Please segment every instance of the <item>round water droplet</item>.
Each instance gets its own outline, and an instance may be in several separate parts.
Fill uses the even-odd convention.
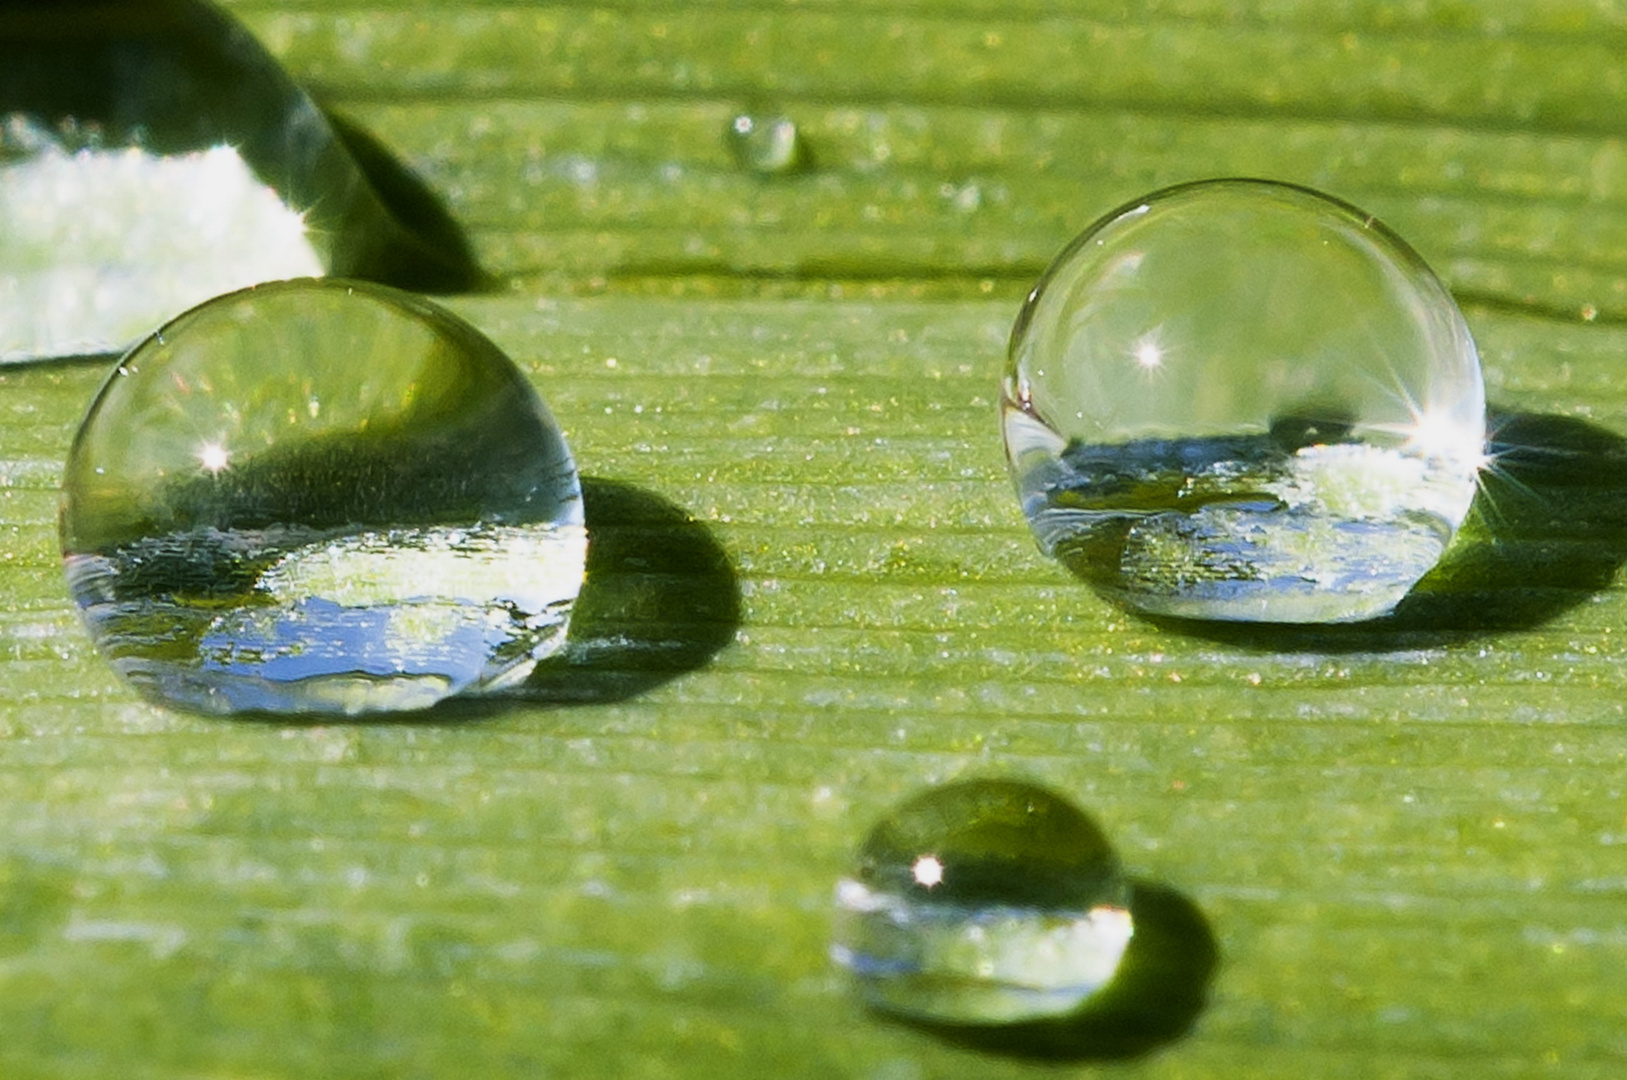
[[[732,117],[725,129],[725,140],[740,169],[764,175],[778,175],[796,171],[805,163],[805,148],[796,124],[786,116],[746,112]]]
[[[116,669],[156,702],[214,713],[251,711],[359,713],[425,707],[449,695],[512,685],[563,643],[570,608],[581,586],[586,550],[578,477],[559,429],[527,381],[495,344],[449,313],[406,292],[329,279],[268,284],[221,297],[181,315],[130,352],[104,384],[74,442],[65,467],[61,520],[66,576],[93,636]]]
[[[1013,330],[1001,411],[1008,457],[1025,513],[1041,547],[1109,598],[1135,610],[1184,618],[1289,622],[1353,621],[1384,615],[1439,559],[1470,506],[1485,448],[1485,405],[1477,355],[1467,327],[1451,297],[1415,253],[1367,214],[1306,189],[1262,181],[1224,180],[1175,187],[1134,202],[1098,221],[1062,253],[1031,294]]]
[[[166,319],[212,296],[257,282],[324,273],[389,281],[417,288],[457,282],[462,255],[422,238],[391,210],[328,118],[234,19],[210,4],[189,0],[110,3],[70,2],[0,5],[0,303],[0,362],[121,351]]]
[[[1023,782],[976,779],[935,788],[906,802],[875,827],[863,844],[853,873],[838,884],[834,959],[855,975],[869,1004],[906,1018],[944,1024],[983,1025],[1012,1024],[1066,1015],[1084,1006],[1114,977],[1132,935],[1127,886],[1109,842],[1087,816],[1058,796]]]

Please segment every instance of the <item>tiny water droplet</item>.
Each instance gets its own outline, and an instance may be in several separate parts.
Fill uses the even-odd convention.
[[[157,703],[212,713],[244,711],[358,713],[426,707],[449,695],[511,686],[562,645],[572,604],[582,584],[586,547],[578,477],[560,430],[528,382],[496,346],[452,314],[405,292],[336,279],[307,279],[255,287],[213,300],[178,317],[133,350],[129,362],[105,383],[75,438],[65,469],[60,523],[67,578],[91,633],[114,667]]]
[[[1008,780],[971,780],[933,788],[905,802],[870,831],[852,872],[838,884],[833,958],[854,975],[869,1005],[905,1018],[943,1024],[1002,1025],[1062,1016],[1080,1009],[1112,980],[1132,936],[1127,884],[1109,842],[1089,818],[1063,799],[1034,785]]]
[[[1486,456],[1485,403],[1478,357],[1466,324],[1448,292],[1406,244],[1360,210],[1305,189],[1263,181],[1225,180],[1184,185],[1147,196],[1099,220],[1062,253],[1027,300],[1013,329],[1001,411],[1008,458],[1023,508],[1041,548],[1113,601],[1147,613],[1184,618],[1314,623],[1362,620],[1385,614],[1435,565],[1466,515]]]
[[[725,128],[725,140],[739,168],[765,176],[795,172],[806,163],[806,147],[795,123],[783,115],[743,112],[731,118]]]
[[[381,198],[375,177],[406,187],[359,131],[340,130],[232,17],[201,0],[149,0],[140,4],[9,5],[0,11],[0,286],[0,363],[121,351],[163,321],[203,300],[256,282],[328,273],[431,289],[460,279],[464,254],[418,234]]]

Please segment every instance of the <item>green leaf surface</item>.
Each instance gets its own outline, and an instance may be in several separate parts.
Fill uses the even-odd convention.
[[[878,1079],[1097,1073],[1157,1079],[1619,1077],[1627,1066],[1627,646],[1617,574],[1627,543],[1627,8],[1610,2],[950,0],[558,4],[234,0],[229,6],[334,110],[385,145],[444,202],[499,289],[448,301],[517,358],[560,417],[586,476],[595,555],[577,659],[524,701],[420,722],[318,726],[195,719],[141,704],[96,655],[65,595],[55,534],[56,487],[70,438],[104,371],[95,364],[0,371],[0,962],[0,1078],[858,1077]],[[1035,550],[1007,481],[994,410],[1006,336],[1020,296],[1061,245],[1098,214],[1161,184],[1230,173],[1306,182],[1372,210],[1415,245],[1465,301],[1506,437],[1522,446],[1410,617],[1380,628],[1315,635],[1160,627],[1111,609]],[[1191,906],[1218,947],[1219,963],[1190,1032],[1135,1058],[1048,1068],[979,1052],[865,1014],[827,958],[832,886],[873,821],[925,784],[971,775],[1021,776],[1069,794],[1103,826],[1136,879]],[[728,116],[747,103],[784,111],[801,125],[814,165],[785,178],[740,174],[721,137]]]

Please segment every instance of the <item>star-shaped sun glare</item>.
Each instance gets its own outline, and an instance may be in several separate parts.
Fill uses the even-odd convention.
[[[227,468],[230,462],[230,452],[218,442],[210,441],[201,445],[197,453],[198,460],[204,469],[212,474],[217,474]]]

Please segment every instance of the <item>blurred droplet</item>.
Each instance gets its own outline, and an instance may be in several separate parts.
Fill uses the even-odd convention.
[[[0,362],[120,351],[164,320],[212,296],[261,281],[326,273],[431,288],[463,279],[463,253],[418,235],[391,211],[325,115],[241,26],[217,8],[200,0],[27,0],[0,6]]]
[[[799,170],[806,162],[806,149],[796,124],[784,115],[743,112],[732,117],[725,129],[725,140],[738,167],[743,170],[766,176],[787,174]]]

